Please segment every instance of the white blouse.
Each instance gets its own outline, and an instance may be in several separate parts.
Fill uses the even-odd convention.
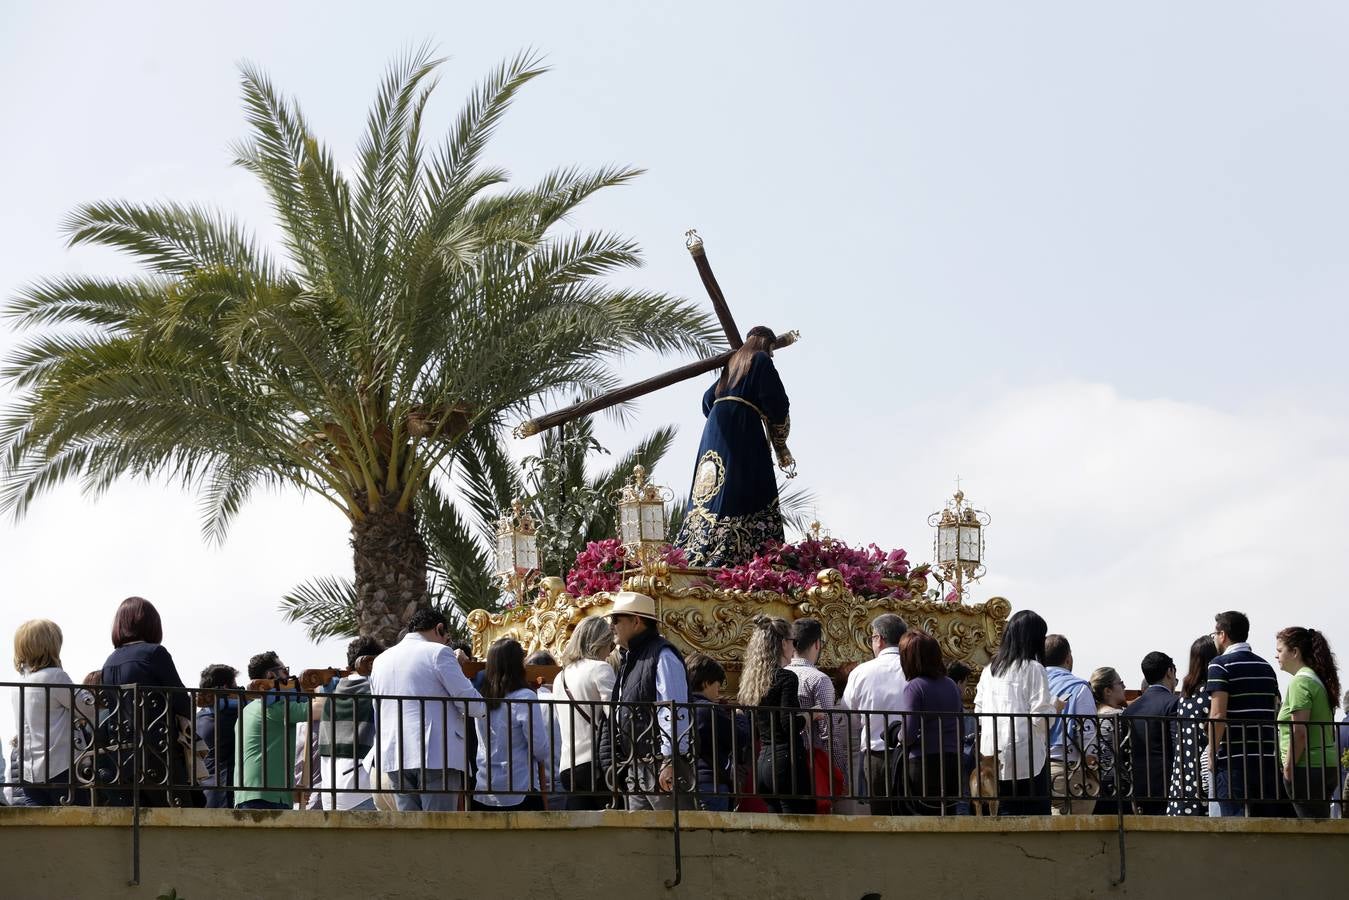
[[[20,757],[22,761],[22,777],[30,782],[64,781],[72,760],[72,729],[73,713],[92,721],[94,716],[93,700],[89,691],[74,685],[69,675],[59,667],[54,666],[25,674],[23,682],[35,688],[14,689],[15,718],[20,730]],[[53,685],[45,689],[39,685]]]
[[[592,761],[594,753],[594,739],[602,716],[608,714],[604,704],[609,702],[617,678],[612,666],[605,660],[583,659],[569,665],[554,679],[552,699],[559,702],[554,705],[560,748],[559,771],[565,771]]]
[[[980,718],[980,756],[998,756],[999,780],[1020,780],[1035,777],[1045,767],[1048,745],[1049,717],[1057,713],[1044,665],[1031,661],[1015,663],[997,677],[987,668],[982,672],[977,688],[974,709],[977,714],[1001,713],[1019,715]]]

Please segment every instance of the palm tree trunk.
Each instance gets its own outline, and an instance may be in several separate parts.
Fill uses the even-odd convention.
[[[415,511],[400,512],[395,509],[400,492],[395,491],[384,497],[379,509],[370,512],[352,525],[357,621],[360,636],[373,636],[387,646],[395,642],[405,624],[416,610],[429,604],[427,580],[427,548],[419,531]]]

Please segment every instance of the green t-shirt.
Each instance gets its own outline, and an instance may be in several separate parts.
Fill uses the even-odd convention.
[[[1310,723],[1328,723],[1321,725],[1311,724],[1307,725],[1307,751],[1295,765],[1317,767],[1334,766],[1338,757],[1335,727],[1327,690],[1310,667],[1304,667],[1293,676],[1278,715],[1278,722],[1291,722],[1293,713],[1300,710],[1308,710]],[[1282,726],[1279,730],[1280,758],[1287,761],[1291,745],[1292,727]]]
[[[255,699],[246,704],[240,718],[242,739],[236,748],[235,787],[234,800],[236,805],[249,800],[263,800],[290,806],[296,798],[293,793],[296,739],[295,727],[308,721],[309,703],[278,698],[269,703]],[[264,749],[264,710],[265,714],[265,754]]]

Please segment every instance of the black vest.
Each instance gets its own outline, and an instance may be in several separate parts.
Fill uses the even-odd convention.
[[[667,648],[674,653],[682,665],[684,660],[679,650],[653,630],[648,630],[634,640],[624,653],[613,693],[613,700],[623,703],[653,703],[657,700],[656,687],[657,664],[660,656]],[[605,731],[612,741],[611,750],[616,750],[619,764],[654,760],[658,749],[655,720],[651,707],[632,707],[616,705],[610,719],[614,727]],[[602,754],[602,759],[609,760],[608,754]]]

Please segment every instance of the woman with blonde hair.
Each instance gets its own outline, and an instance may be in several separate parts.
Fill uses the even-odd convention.
[[[55,623],[45,619],[35,619],[21,624],[14,635],[14,666],[24,680],[15,697],[15,718],[19,730],[18,749],[23,794],[29,806],[54,806],[70,803],[87,803],[88,792],[74,790],[72,764],[74,745],[75,715],[93,721],[93,705],[87,691],[77,690],[61,663],[62,631]]]
[[[1128,735],[1123,730],[1127,721],[1118,717],[1126,703],[1126,687],[1117,670],[1109,666],[1098,668],[1091,673],[1089,682],[1097,708],[1097,750],[1100,787],[1097,804],[1094,810],[1096,815],[1117,814],[1122,800],[1129,792],[1128,783],[1117,762],[1120,748],[1127,745]]]
[[[799,713],[799,687],[797,675],[787,666],[793,655],[791,627],[784,619],[759,615],[754,618],[754,628],[747,647],[737,698],[740,704],[754,707],[754,724],[760,749],[756,765],[756,788],[766,806],[773,812],[813,813],[816,804],[810,797],[811,770],[802,735],[803,720]]]
[[[597,810],[605,808],[610,796],[598,793],[604,789],[603,773],[597,773],[594,753],[605,704],[610,700],[617,675],[607,659],[616,646],[612,629],[605,618],[594,616],[584,619],[578,624],[557,662],[562,668],[553,682],[552,697],[558,703],[556,710],[560,749],[559,779],[566,810]]]

